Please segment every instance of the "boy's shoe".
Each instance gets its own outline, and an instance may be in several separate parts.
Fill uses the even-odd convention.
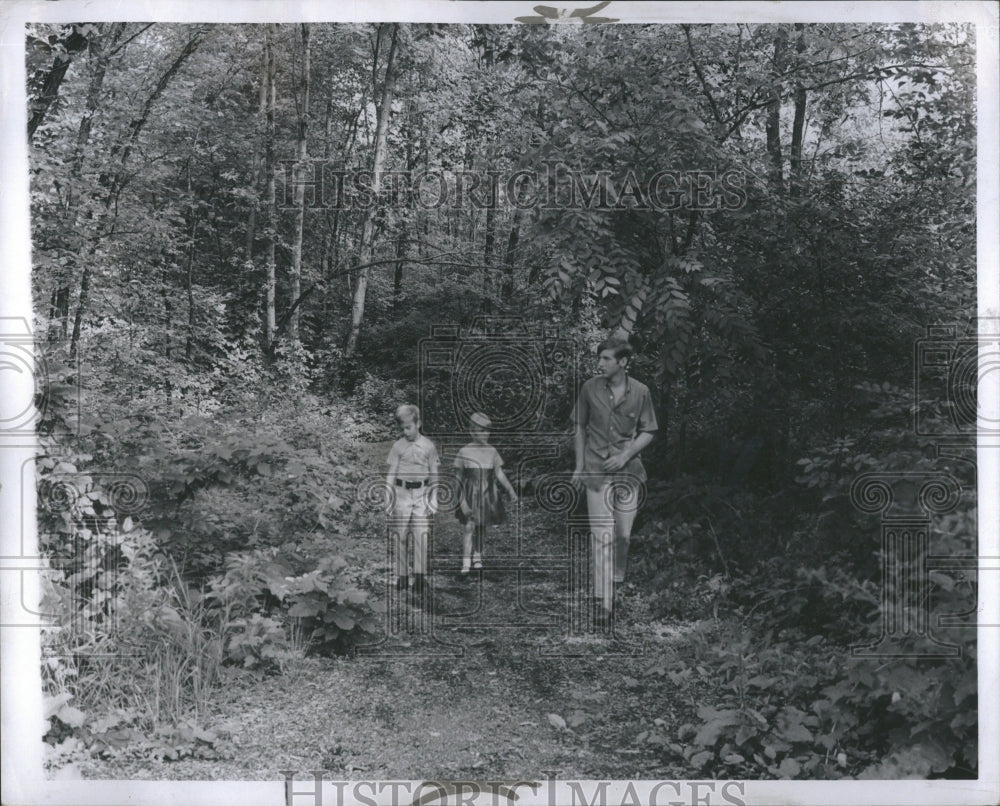
[[[476,551],[473,555],[472,567],[477,570],[481,570],[483,568],[482,559],[482,554]]]
[[[396,589],[401,591],[407,589],[409,585],[409,581],[408,576],[403,576],[398,577],[396,585]]]
[[[471,563],[470,558],[464,557],[460,573],[463,575],[467,575],[470,571]]]

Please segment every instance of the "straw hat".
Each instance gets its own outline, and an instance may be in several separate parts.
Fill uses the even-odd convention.
[[[477,426],[484,429],[488,429],[492,427],[492,422],[488,416],[480,412],[477,412],[470,416],[470,421],[472,425]]]

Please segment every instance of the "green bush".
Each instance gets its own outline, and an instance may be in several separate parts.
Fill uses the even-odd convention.
[[[973,777],[977,766],[976,648],[972,626],[938,636],[961,647],[960,658],[852,656],[851,647],[874,644],[881,635],[882,618],[888,618],[877,588],[837,568],[802,569],[774,563],[728,581],[718,576],[704,579],[705,597],[714,596],[722,627],[704,621],[692,640],[696,652],[690,666],[712,669],[718,695],[698,710],[699,722],[681,726],[675,742],[663,741],[699,771],[719,777],[837,778],[846,777],[887,778]],[[941,616],[965,612],[975,600],[974,588],[956,574],[935,573],[929,614],[908,613],[908,618],[926,617],[931,625]],[[915,634],[893,648],[897,652],[926,650]],[[911,586],[923,570],[916,561],[906,569]],[[680,684],[688,664],[681,662],[671,673]]]
[[[348,563],[340,556],[323,557],[317,561],[274,549],[229,555],[226,574],[212,579],[209,584],[210,596],[216,607],[237,630],[226,639],[227,658],[249,667],[285,656],[284,633],[277,629],[278,623],[270,614],[289,620],[314,651],[344,653],[362,636],[379,632],[378,615],[382,606],[354,583]]]

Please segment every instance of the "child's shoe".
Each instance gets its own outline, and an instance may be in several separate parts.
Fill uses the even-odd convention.
[[[480,552],[473,552],[472,567],[477,570],[481,570],[483,567],[482,560],[482,556]]]
[[[467,556],[463,558],[461,570],[460,572],[462,575],[466,575],[470,572],[471,564],[470,558]]]

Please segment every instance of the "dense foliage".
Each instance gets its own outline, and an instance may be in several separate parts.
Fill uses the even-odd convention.
[[[136,745],[158,758],[226,753],[225,728],[198,723],[224,664],[272,674],[304,650],[343,652],[381,624],[377,587],[351,553],[357,532],[379,528],[354,493],[373,469],[359,466],[357,444],[386,439],[397,402],[425,400],[431,430],[454,427],[449,370],[423,374],[417,356],[435,326],[471,327],[485,315],[518,318],[530,342],[549,330],[571,347],[567,366],[583,376],[600,335],[621,329],[639,349],[631,369],[653,389],[661,432],[646,454],[652,478],[635,545],[638,582],[657,615],[715,620],[676,664],[653,675],[674,686],[710,668],[715,685],[692,722],[643,737],[680,759],[691,777],[974,776],[977,763],[975,640],[968,626],[946,632],[961,657],[852,658],[849,647],[875,642],[886,619],[878,514],[858,508],[851,486],[865,472],[953,477],[961,488],[950,508],[929,515],[931,554],[959,558],[976,554],[974,446],[957,402],[976,382],[920,375],[919,340],[938,321],[963,329],[975,312],[975,55],[971,29],[961,26],[820,24],[679,26],[195,25],[103,23],[30,27],[28,35],[34,279],[38,336],[49,367],[39,477],[42,546],[51,558],[46,609],[58,617],[46,636],[52,743],[70,737],[102,752]],[[538,175],[598,196],[605,181],[617,204],[523,204],[526,186],[503,188],[496,205],[333,205],[289,176],[378,169]],[[975,607],[975,578],[945,566],[930,572],[929,624]],[[535,378],[552,400],[539,427],[566,431],[572,390],[549,369]],[[481,392],[495,411],[520,405],[526,378],[500,373]],[[647,204],[637,187],[667,170],[671,204]],[[568,467],[570,442],[563,439],[546,467]],[[918,557],[895,584],[926,574]]]

